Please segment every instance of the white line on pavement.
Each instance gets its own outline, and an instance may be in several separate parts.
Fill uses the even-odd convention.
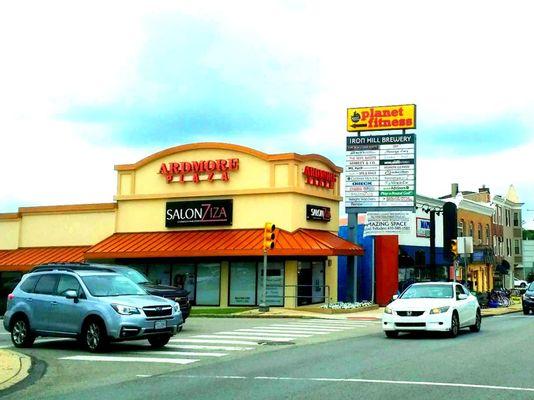
[[[317,327],[298,325],[287,325],[277,324],[275,325],[271,325],[271,327],[290,328],[300,329],[305,330],[314,330],[326,332],[338,332],[349,329],[351,328],[331,328]]]
[[[303,337],[301,338],[311,337],[313,334],[309,332],[305,332],[292,330],[284,330],[262,329],[258,329],[253,328],[251,329],[238,329],[237,332],[244,332],[260,334],[269,334],[275,336],[279,336],[290,335],[294,337]]]
[[[168,355],[190,356],[203,357],[222,357],[227,355],[229,354],[224,353],[194,352],[189,352],[169,351],[142,351],[142,354],[152,354],[157,355],[155,354]]]
[[[137,362],[160,363],[183,364],[187,364],[194,363],[200,360],[194,359],[182,359],[168,358],[146,357],[135,357],[113,356],[103,356],[83,355],[79,355],[80,356],[61,357],[60,360],[85,361],[108,362]]]
[[[253,330],[269,332],[276,332],[285,333],[289,335],[293,333],[301,334],[322,335],[326,335],[332,332],[330,332],[318,331],[309,329],[303,330],[302,330],[298,328],[289,328],[269,327],[254,327]],[[245,331],[245,329],[241,329],[241,331]]]
[[[294,340],[296,338],[290,337],[277,337],[277,338],[265,336],[254,336],[256,335],[235,337],[228,335],[209,334],[211,335],[198,335],[194,338],[211,339],[209,338],[222,339],[242,339],[257,340],[264,341],[262,340],[277,341],[282,342]]]
[[[237,340],[221,340],[199,339],[189,339],[183,338],[185,339],[171,339],[170,342],[175,343],[202,343],[223,344],[227,344],[248,345],[252,345],[256,346],[259,345],[258,343],[253,341]]]
[[[313,323],[299,322],[294,324],[305,326],[321,327],[330,328],[356,328],[369,326],[366,324],[333,324],[317,323]]]
[[[437,382],[413,381],[380,380],[376,379],[341,378],[305,378],[283,377],[278,377],[258,376],[254,377],[238,376],[221,376],[183,375],[166,375],[161,378],[172,378],[176,377],[198,379],[226,379],[261,380],[284,381],[322,382],[343,383],[371,383],[395,385],[433,386],[442,387],[457,387],[494,390],[534,392],[534,388],[524,387],[517,387],[490,385],[471,384],[463,383]]]
[[[274,333],[262,331],[259,331],[248,329],[243,332],[242,330],[232,331],[225,331],[217,332],[214,334],[234,335],[249,336],[253,334],[254,334],[277,337],[286,337],[290,334],[288,333]],[[304,338],[309,337],[312,335],[294,334],[289,335],[296,338],[300,337]]]
[[[196,345],[170,345],[168,344],[164,347],[168,348],[181,349],[205,350],[211,350],[234,351],[241,351],[252,350],[255,348],[249,347],[245,347],[223,346],[218,346]]]

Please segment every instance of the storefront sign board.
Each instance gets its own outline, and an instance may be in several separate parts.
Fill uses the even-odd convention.
[[[166,228],[189,226],[213,226],[232,225],[233,207],[233,200],[228,199],[226,200],[209,200],[193,201],[167,202],[166,206],[165,221]]]
[[[331,220],[331,211],[330,207],[326,207],[314,205],[309,205],[309,203],[306,207],[306,218],[307,220],[327,222]]]

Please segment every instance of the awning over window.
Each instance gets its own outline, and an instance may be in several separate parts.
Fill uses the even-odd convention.
[[[217,230],[131,233],[116,233],[90,248],[85,254],[86,260],[117,258],[157,258],[180,257],[211,257],[234,256],[260,256],[264,253],[262,249],[263,239],[263,229],[242,229],[240,230]],[[270,256],[322,256],[363,255],[363,248],[326,231],[300,229],[293,232],[277,230],[275,249],[268,252]]]
[[[40,264],[55,262],[83,262],[84,258],[83,254],[91,246],[70,246],[66,247],[47,247],[21,248],[13,250],[0,251],[0,271],[27,271]]]

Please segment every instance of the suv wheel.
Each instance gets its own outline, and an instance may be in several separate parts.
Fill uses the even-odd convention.
[[[102,351],[107,347],[108,341],[106,331],[104,325],[100,321],[96,320],[91,320],[86,324],[82,333],[82,337],[83,343],[87,349],[91,352],[98,352]]]
[[[156,335],[158,336],[153,336],[148,338],[148,340],[150,344],[153,348],[161,348],[165,346],[169,341],[171,336],[169,335]]]
[[[14,322],[11,331],[11,338],[14,345],[19,348],[27,347],[31,347],[36,337],[31,333],[29,324],[26,318],[22,317],[18,317]]]

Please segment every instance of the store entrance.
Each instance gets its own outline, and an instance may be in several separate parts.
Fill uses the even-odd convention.
[[[298,274],[297,281],[297,306],[320,303],[325,302],[325,262],[321,260],[315,261],[299,261],[297,270]]]
[[[298,292],[297,305],[299,306],[311,304],[312,296],[312,270],[310,265],[303,266],[299,264],[298,271],[298,278],[297,282],[298,286],[297,294]]]

